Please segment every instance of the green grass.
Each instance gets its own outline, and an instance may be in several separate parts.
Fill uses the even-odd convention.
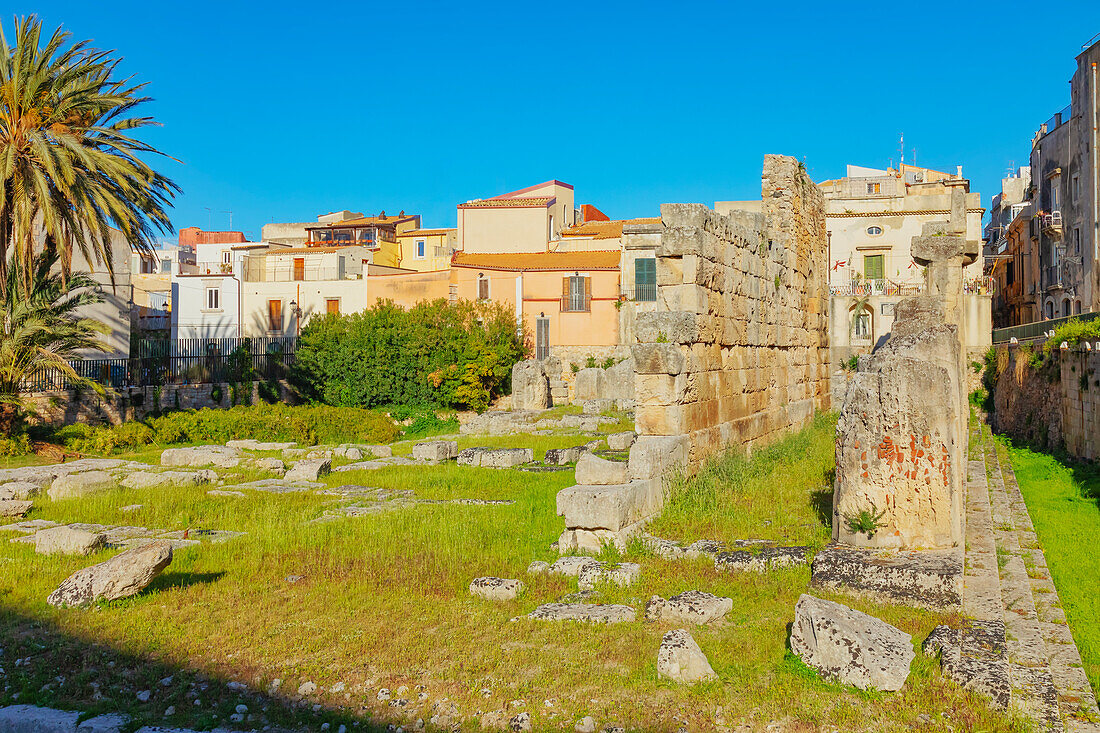
[[[917,652],[907,687],[898,694],[862,693],[825,682],[789,654],[786,641],[795,603],[808,586],[809,568],[791,568],[758,575],[718,574],[707,561],[664,561],[634,543],[620,557],[643,563],[642,579],[633,588],[600,588],[599,601],[629,603],[639,610],[638,622],[606,626],[543,624],[513,618],[577,590],[575,580],[524,573],[531,560],[553,560],[549,546],[564,527],[553,506],[556,493],[573,482],[572,472],[536,473],[467,468],[454,464],[345,473],[326,481],[415,491],[420,499],[511,499],[512,505],[421,504],[369,517],[310,523],[340,500],[315,494],[251,494],[245,499],[209,497],[202,488],[110,491],[80,499],[36,502],[31,518],[138,525],[167,529],[204,528],[245,531],[245,538],[179,550],[169,568],[142,595],[87,610],[51,608],[43,599],[69,573],[113,554],[106,550],[91,558],[43,558],[27,545],[0,540],[0,665],[8,672],[0,702],[32,702],[92,711],[123,708],[142,723],[208,728],[223,725],[242,695],[225,690],[225,680],[243,680],[261,691],[276,677],[289,697],[304,679],[328,688],[340,680],[348,692],[319,695],[322,711],[292,707],[283,693],[250,699],[250,710],[266,704],[268,722],[318,729],[321,722],[395,724],[431,716],[432,705],[444,697],[458,705],[464,730],[477,727],[480,714],[521,700],[538,730],[568,730],[583,716],[637,730],[711,729],[719,706],[727,723],[762,728],[771,720],[788,720],[788,729],[907,730],[929,714],[928,730],[1022,730],[1017,723],[940,677],[938,662]],[[762,537],[818,547],[827,540],[834,421],[823,416],[801,433],[746,457],[718,458],[691,480],[681,480],[665,513],[652,527],[655,534],[683,540]],[[641,606],[654,593],[666,597],[693,588],[731,597],[735,605],[726,622],[692,630],[721,680],[689,689],[656,678],[656,654],[667,626],[641,621]],[[920,641],[947,616],[822,593],[893,623]],[[469,596],[468,582],[481,574],[523,579],[529,588],[518,600],[495,605]],[[584,436],[481,436],[462,443],[544,449],[586,442]],[[376,700],[378,688],[410,687],[408,718]],[[191,683],[209,685],[197,707],[187,695]],[[151,688],[153,699],[140,704],[133,693]],[[103,699],[96,700],[89,682],[98,681]],[[121,513],[119,506],[143,504],[137,512]],[[416,685],[422,685],[428,701],[417,702]],[[156,681],[170,674],[174,684],[162,688]],[[226,478],[246,480],[253,475],[241,472]],[[168,704],[176,715],[163,719]]]
[[[1087,676],[1094,690],[1100,689],[1100,555],[1095,550],[1096,539],[1100,536],[1100,473],[1095,468],[1082,465],[1067,465],[1051,455],[1009,445],[1003,438],[997,437],[998,450],[1009,458],[1040,542],[1075,641],[1081,654]]]

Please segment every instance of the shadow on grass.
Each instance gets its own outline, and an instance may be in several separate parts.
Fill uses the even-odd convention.
[[[224,576],[225,572],[194,573],[190,572],[176,572],[166,571],[154,579],[144,593],[172,588],[184,588],[194,585],[207,584],[215,582]]]
[[[1080,492],[1082,497],[1093,502],[1100,508],[1100,465],[1072,456],[1062,449],[1053,449],[1041,444],[1004,433],[994,433],[995,437],[1007,443],[1014,450],[1026,450],[1052,458],[1061,465],[1070,471],[1073,480]]]
[[[811,504],[822,525],[831,528],[832,524],[832,512],[833,488],[835,481],[836,468],[830,468],[824,473],[825,485],[812,491],[810,495]]]
[[[388,724],[410,726],[406,720],[359,717],[322,696],[298,697],[294,685],[284,693],[264,691],[252,680],[238,680],[248,687],[228,686],[234,680],[205,669],[168,663],[67,633],[53,623],[0,606],[0,666],[7,672],[4,691],[0,695],[0,705],[27,704],[86,713],[86,717],[106,713],[124,713],[132,717],[132,726],[149,725],[184,727],[202,730],[227,726],[256,731],[268,725],[284,730],[319,730],[326,722],[334,732],[342,724],[371,733],[385,731]],[[231,718],[239,705],[246,705],[251,717],[236,724]],[[348,706],[362,704],[354,697],[347,701],[341,696],[340,705]],[[149,698],[143,703],[136,695],[149,690]],[[95,611],[70,609],[62,613],[91,613]],[[173,715],[164,715],[169,708],[174,708]]]

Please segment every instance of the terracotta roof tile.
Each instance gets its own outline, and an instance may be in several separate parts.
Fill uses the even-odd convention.
[[[651,224],[660,222],[660,217],[647,217],[626,220],[592,221],[570,227],[562,230],[562,236],[567,237],[589,237],[595,239],[613,239],[622,237],[623,227],[628,224]]]
[[[585,251],[579,252],[508,253],[481,254],[456,252],[452,261],[453,266],[480,269],[515,271],[550,271],[559,270],[568,271],[615,270],[619,269],[620,251]]]
[[[555,201],[556,197],[519,197],[503,199],[498,198],[477,200],[459,204],[457,208],[544,208]]]
[[[412,229],[396,233],[398,237],[419,236],[446,235],[453,232],[457,232],[457,228],[436,228],[432,229]]]

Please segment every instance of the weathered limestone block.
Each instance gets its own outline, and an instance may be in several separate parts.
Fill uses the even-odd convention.
[[[328,458],[321,458],[317,459],[300,460],[290,469],[286,473],[284,477],[285,481],[303,481],[310,482],[317,481],[331,472],[331,460]]]
[[[23,517],[33,506],[33,502],[29,500],[5,499],[0,499],[0,517]]]
[[[843,547],[831,544],[818,552],[814,557],[811,584],[815,587],[834,589],[857,588],[860,592],[889,601],[938,610],[952,610],[960,607],[963,588],[963,547],[941,550],[899,551]]]
[[[578,460],[576,468],[576,480],[579,484],[594,485],[612,485],[629,483],[629,466],[627,462],[606,460],[591,453],[584,453]],[[608,442],[610,448],[610,438]]]
[[[296,442],[263,442],[252,439],[244,439],[242,440],[231,440],[226,442],[226,447],[235,449],[259,451],[280,451],[298,446]]]
[[[285,475],[286,469],[285,463],[282,459],[273,457],[263,457],[255,460],[254,465],[259,469],[271,472],[281,476]]]
[[[64,581],[47,599],[48,604],[56,606],[85,606],[100,599],[113,600],[134,595],[143,590],[172,560],[172,543],[167,540],[161,540],[120,553],[105,562],[79,570]]]
[[[587,446],[575,446],[575,447],[556,449],[548,449],[545,454],[544,459],[544,464],[561,466],[579,461],[580,457],[589,450]]]
[[[103,547],[106,539],[104,534],[90,532],[65,526],[58,526],[40,530],[33,535],[36,554],[44,554],[87,555]]]
[[[675,682],[687,684],[716,679],[717,676],[702,651],[689,632],[685,628],[665,632],[658,652],[657,667],[658,674]]]
[[[833,539],[848,545],[913,549],[957,546],[963,539],[962,491],[965,436],[960,430],[959,345],[956,327],[940,323],[909,335],[892,338],[867,361],[867,370],[856,374],[848,390],[837,428],[836,473],[833,526]]]
[[[601,583],[609,583],[622,587],[633,585],[641,575],[641,566],[636,563],[626,563],[610,564],[602,562],[596,562],[583,566],[578,576],[578,589],[583,590],[591,590]]]
[[[686,359],[680,346],[669,343],[644,343],[633,345],[632,350],[636,374],[665,374],[674,375],[679,374],[685,369]]]
[[[604,372],[601,398],[613,400],[619,405],[635,400],[635,374],[633,358],[627,358],[608,368]]]
[[[142,489],[163,486],[196,486],[216,481],[218,477],[215,472],[206,470],[192,472],[170,471],[161,472],[149,471],[138,471],[127,476],[120,482],[123,487],[131,489]]]
[[[1008,707],[1011,694],[1011,676],[1006,648],[1006,629],[1003,621],[982,621],[968,620],[963,628],[957,629],[946,626],[937,626],[922,643],[922,651],[931,656],[939,655],[944,674],[963,688],[973,690],[991,699],[994,706],[1002,710]]]
[[[13,481],[0,485],[0,500],[23,500],[32,499],[40,493],[41,488],[38,484],[27,481]]]
[[[482,447],[472,447],[462,450],[457,457],[458,465],[475,466],[490,468],[508,468],[533,462],[533,449],[497,449]]]
[[[686,435],[659,436],[642,434],[638,436],[630,450],[629,463],[630,475],[632,479],[643,479],[658,478],[668,473],[683,469],[688,464],[689,439]]]
[[[675,623],[706,624],[720,620],[732,610],[733,602],[731,598],[717,596],[697,590],[689,590],[665,600],[659,596],[653,596],[645,605],[644,616],[647,621],[659,621]]]
[[[0,708],[0,733],[75,733],[81,713],[21,704]]]
[[[624,450],[629,450],[633,444],[637,436],[632,430],[625,432],[609,434],[607,438],[608,449],[617,451]]]
[[[513,600],[524,590],[525,586],[521,581],[514,579],[505,579],[497,577],[481,577],[473,580],[469,587],[470,593],[485,599],[493,601],[502,601]]]
[[[547,571],[551,574],[563,575],[569,577],[578,577],[583,570],[590,565],[596,564],[599,562],[590,557],[578,556],[566,556],[560,558],[550,565]]]
[[[69,474],[60,476],[54,480],[49,489],[48,494],[51,500],[79,497],[115,486],[115,479],[108,473],[104,471],[89,471],[79,473]]]
[[[413,459],[435,462],[445,461],[457,458],[458,454],[458,445],[457,441],[424,441],[414,445],[412,451]]]
[[[211,465],[220,468],[232,468],[238,466],[242,457],[239,449],[225,446],[210,445],[191,447],[166,449],[161,455],[161,466],[192,466],[199,467]]]
[[[543,410],[551,406],[549,379],[542,363],[536,360],[528,360],[514,364],[512,371],[512,408],[519,410]]]
[[[663,488],[660,479],[634,481],[628,484],[614,485],[579,485],[568,487],[559,492],[556,498],[557,514],[564,517],[566,528],[601,529],[617,532],[655,514],[663,504]]]
[[[791,650],[806,663],[830,679],[865,690],[895,691],[901,689],[910,671],[910,664],[915,656],[910,635],[878,619],[840,604],[803,594],[796,605],[790,641]]]
[[[715,569],[719,571],[742,572],[762,572],[772,569],[803,565],[807,563],[806,556],[810,548],[802,546],[794,547],[765,547],[755,553],[745,550],[718,553],[715,558]]]
[[[574,401],[578,403],[602,398],[604,394],[603,382],[605,374],[603,369],[596,367],[590,367],[579,370],[576,375],[574,385]]]
[[[540,606],[526,616],[530,619],[545,621],[577,621],[595,623],[612,623],[631,622],[636,619],[636,610],[630,606],[605,604],[565,603],[548,603]]]
[[[621,550],[625,550],[635,528],[630,526],[621,530],[615,531],[600,529],[566,528],[556,542],[558,551],[563,552],[575,551],[597,553],[601,552],[606,546],[613,546]]]

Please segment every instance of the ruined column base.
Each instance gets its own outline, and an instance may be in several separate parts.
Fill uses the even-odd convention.
[[[907,551],[856,548],[832,544],[819,551],[813,560],[811,586],[855,592],[885,601],[935,610],[958,610],[961,606],[964,564],[962,547],[945,550]]]

